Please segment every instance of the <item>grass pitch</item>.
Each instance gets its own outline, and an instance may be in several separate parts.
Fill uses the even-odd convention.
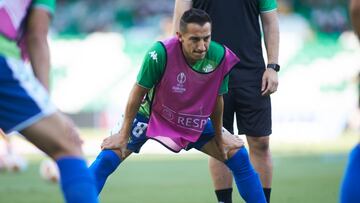
[[[216,202],[207,166],[207,157],[200,155],[139,155],[129,159],[109,179],[101,195],[101,201],[105,203],[117,203],[121,202],[132,203],[205,203]],[[287,156],[279,155],[274,155],[274,164],[275,168],[273,182],[272,202],[279,203],[336,203],[338,196],[338,189],[346,160],[346,155],[342,153],[330,154],[320,154],[294,155]],[[0,173],[0,203],[53,203],[62,202],[60,191],[56,184],[49,183],[41,179],[38,171],[39,159],[32,159],[27,171],[17,174],[6,172]],[[237,192],[233,193],[234,202],[243,202]]]
[[[146,152],[139,155],[133,155],[121,165],[115,173],[111,175],[100,197],[101,203],[117,203],[121,202],[132,203],[215,203],[216,201],[208,168],[208,160],[206,155],[186,153],[180,154],[164,154],[160,155],[148,154]],[[291,140],[274,136],[271,142],[274,166],[272,198],[272,203],[338,203],[339,187],[347,159],[348,152],[358,141],[358,135],[353,135],[347,135],[334,139],[323,139]],[[29,166],[27,170],[21,173],[0,172],[0,203],[58,203],[63,202],[58,185],[42,180],[39,174],[39,165],[42,157],[31,155],[29,159]],[[95,146],[84,147],[96,150],[101,142],[104,132],[81,130],[87,144],[93,142]],[[233,194],[234,203],[243,203],[235,187]],[[16,145],[26,149],[25,145],[15,139]]]

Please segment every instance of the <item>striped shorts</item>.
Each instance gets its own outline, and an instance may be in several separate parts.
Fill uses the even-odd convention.
[[[56,108],[50,100],[49,96],[46,90],[35,77],[30,66],[25,65],[25,63],[19,59],[9,58],[0,55],[0,127],[5,133],[9,133],[13,131],[20,131],[30,126],[43,118],[56,112]]]

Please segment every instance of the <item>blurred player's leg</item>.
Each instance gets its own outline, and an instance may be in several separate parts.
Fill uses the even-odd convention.
[[[56,111],[50,100],[47,92],[34,75],[31,68],[24,66],[23,62],[19,60],[11,58],[5,58],[0,55],[0,127],[7,133],[18,130],[31,142],[51,157],[57,162],[59,168],[61,179],[61,186],[67,203],[93,203],[98,202],[96,194],[96,190],[93,177],[87,168],[86,164],[82,157],[81,146],[79,137],[71,121],[60,113]]]
[[[60,171],[61,187],[65,197],[66,202],[71,203],[94,203],[98,202],[97,198],[94,178],[89,171],[85,162],[82,157],[81,146],[81,142],[71,122],[59,113],[56,113],[44,118],[20,132],[31,142],[46,153],[56,161]]]
[[[348,164],[345,173],[340,193],[340,202],[343,203],[351,203],[360,202],[360,190],[358,186],[360,182],[360,144],[357,144],[351,152],[349,158]]]
[[[341,203],[345,203],[360,202],[360,191],[359,187],[360,179],[360,144],[357,144],[354,148],[350,154],[348,163],[341,189],[340,200]],[[360,0],[351,0],[349,4],[349,11],[351,19],[352,26],[354,31],[360,41]],[[360,103],[360,97],[359,99],[359,105]]]

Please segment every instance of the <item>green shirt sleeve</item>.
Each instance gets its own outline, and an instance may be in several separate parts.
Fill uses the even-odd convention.
[[[222,45],[215,42],[211,42],[209,50],[209,57],[215,59],[215,63],[214,65],[218,66],[222,61],[223,58],[225,54],[225,47]],[[222,95],[228,92],[228,87],[229,75],[227,75],[222,82],[218,94],[221,95]]]
[[[149,50],[146,54],[143,61],[141,68],[137,76],[137,83],[141,86],[150,89],[152,88],[158,83],[162,76],[165,69],[166,59],[166,53],[165,49],[161,43],[160,42],[156,42]]]
[[[33,7],[37,8],[41,8],[46,10],[52,15],[54,15],[56,4],[56,0],[34,0]]]
[[[263,12],[267,12],[277,9],[277,4],[276,0],[260,0],[260,5],[259,3],[260,11]]]

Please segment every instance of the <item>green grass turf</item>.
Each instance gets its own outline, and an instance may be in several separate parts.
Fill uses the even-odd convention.
[[[206,203],[216,202],[207,167],[207,157],[200,155],[151,155],[144,154],[133,156],[124,163],[124,167],[120,167],[109,179],[101,195],[102,203],[117,203],[121,202],[132,203]],[[274,168],[272,203],[337,203],[338,189],[346,160],[346,154],[342,153],[326,154],[320,153],[297,155],[274,155]],[[58,186],[41,180],[38,172],[39,158],[32,158],[28,170],[18,174],[6,172],[0,173],[0,203],[52,203],[63,202]],[[243,202],[236,192],[233,192],[234,202]]]

